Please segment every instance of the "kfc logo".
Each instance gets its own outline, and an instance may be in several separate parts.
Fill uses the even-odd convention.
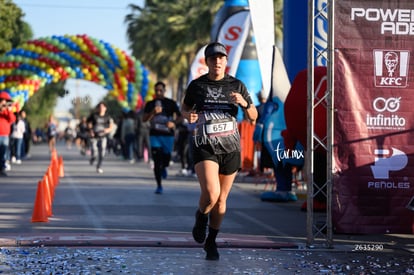
[[[408,80],[409,56],[409,51],[402,51],[396,50],[392,51],[380,50],[373,50],[374,55],[375,77],[375,87],[402,88],[406,88]]]

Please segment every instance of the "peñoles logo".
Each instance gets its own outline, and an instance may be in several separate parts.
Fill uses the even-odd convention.
[[[371,170],[375,180],[368,181],[367,188],[378,189],[409,189],[411,185],[406,176],[401,180],[395,180],[396,177],[390,177],[390,172],[394,172],[402,170],[407,166],[408,162],[408,158],[406,154],[402,151],[395,148],[389,149],[374,149],[375,160],[374,165],[371,165]]]

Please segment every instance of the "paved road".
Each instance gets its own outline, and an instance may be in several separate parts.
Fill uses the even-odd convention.
[[[60,180],[55,190],[52,209],[53,213],[48,222],[32,223],[31,220],[38,181],[42,179],[50,162],[48,150],[45,145],[32,146],[31,157],[19,165],[14,165],[7,178],[0,178],[2,189],[0,193],[0,246],[4,247],[0,254],[0,273],[15,270],[34,270],[30,263],[41,254],[44,262],[62,263],[69,271],[67,264],[72,262],[75,269],[80,260],[89,263],[82,273],[78,267],[78,274],[103,274],[111,268],[117,274],[112,263],[115,256],[132,274],[205,274],[197,268],[207,269],[213,266],[205,266],[202,248],[192,240],[191,233],[199,191],[196,178],[176,176],[180,166],[174,163],[169,170],[169,177],[164,183],[164,195],[154,195],[155,185],[151,169],[147,163],[130,164],[113,155],[108,155],[104,162],[104,174],[97,174],[94,166],[89,165],[88,158],[79,154],[75,147],[68,151],[62,144],[58,148],[58,153],[63,159],[65,176]],[[334,249],[324,249],[318,246],[310,250],[306,248],[306,213],[300,211],[304,196],[298,202],[280,203],[261,202],[259,197],[265,186],[254,179],[239,176],[228,200],[228,211],[218,239],[222,260],[207,273],[246,274],[294,274],[301,270],[308,270],[310,274],[328,273],[333,271],[337,273],[350,274],[364,265],[374,270],[375,257],[386,263],[395,262],[388,270],[394,269],[407,274],[414,274],[414,235],[380,235],[370,236],[334,235]],[[379,251],[354,251],[358,244],[378,244],[383,248]],[[61,274],[49,263],[52,274]],[[157,259],[154,266],[146,258]],[[107,257],[112,260],[101,262]],[[44,270],[34,274],[44,274]]]
[[[188,234],[194,222],[194,213],[198,202],[199,188],[196,178],[175,176],[179,170],[179,164],[173,164],[169,170],[169,177],[164,182],[164,193],[160,195],[154,194],[155,186],[152,171],[147,163],[130,164],[113,155],[108,155],[104,162],[104,174],[97,174],[94,166],[89,165],[88,157],[83,156],[75,149],[67,150],[62,146],[58,148],[58,155],[63,157],[64,169],[64,176],[56,187],[52,210],[53,214],[48,223],[30,223],[38,181],[42,179],[50,162],[46,146],[33,146],[31,158],[24,161],[22,165],[14,165],[7,178],[2,178],[3,192],[0,205],[3,210],[3,224],[0,229],[0,233],[39,234],[81,233],[86,234],[159,234]],[[228,202],[228,213],[222,228],[222,233],[264,236],[274,236],[285,239],[287,243],[299,243],[304,241],[306,213],[299,211],[301,202],[282,204],[265,203],[260,201],[259,197],[264,187],[263,183],[251,181],[244,182],[240,178],[235,185]]]

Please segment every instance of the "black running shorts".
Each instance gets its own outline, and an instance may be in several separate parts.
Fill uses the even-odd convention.
[[[240,170],[241,168],[241,155],[239,151],[223,154],[214,154],[213,150],[209,147],[204,146],[196,148],[193,152],[194,165],[201,161],[208,160],[214,161],[214,162],[218,163],[219,167],[219,174],[225,175],[229,175]]]

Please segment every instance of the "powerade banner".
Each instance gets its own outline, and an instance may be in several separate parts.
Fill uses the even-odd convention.
[[[335,97],[334,150],[333,220],[335,232],[342,233],[414,233],[414,212],[410,202],[414,196],[414,63],[414,1],[410,0],[370,0],[343,0],[335,1],[334,12],[335,19],[334,36],[334,89]]]

